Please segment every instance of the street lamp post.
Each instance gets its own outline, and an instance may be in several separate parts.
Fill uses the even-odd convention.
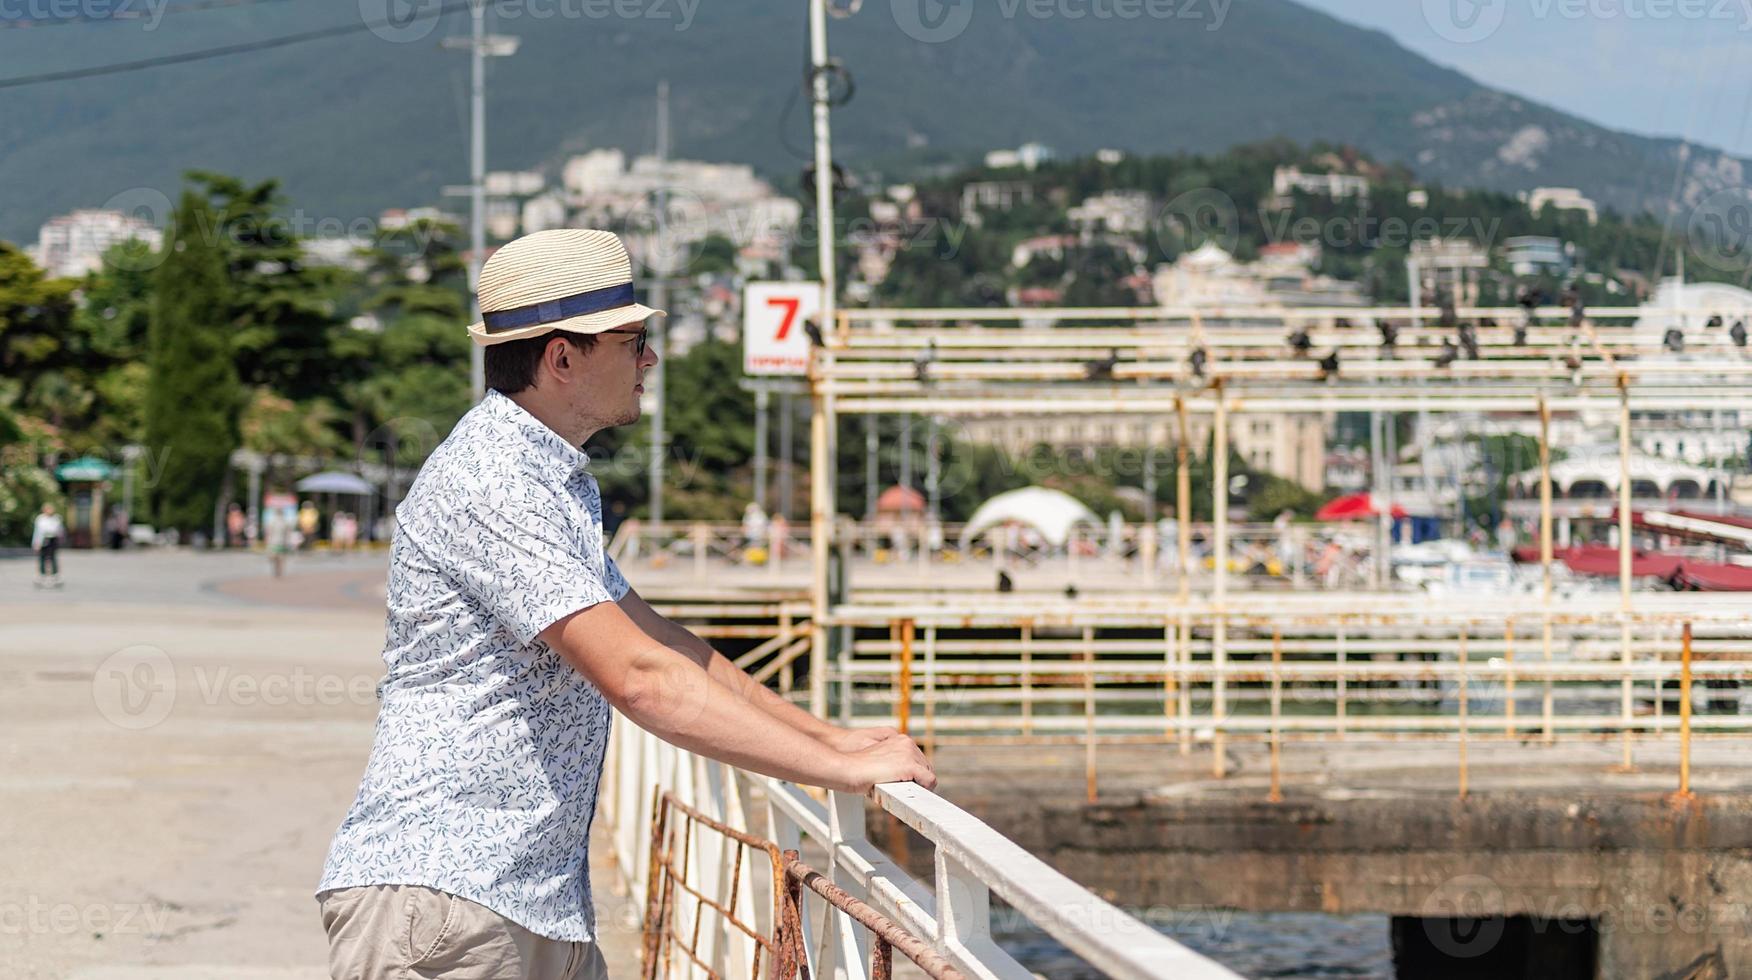
[[[486,0],[470,0],[472,31],[469,38],[445,38],[442,43],[443,48],[467,50],[471,55],[471,182],[467,190],[471,200],[471,241],[469,265],[469,283],[472,320],[479,321],[481,317],[477,293],[481,269],[484,262],[485,242],[484,214],[485,198],[485,58],[490,57],[506,57],[515,53],[521,40],[513,36],[485,34],[484,20]],[[471,342],[470,384],[473,397],[477,402],[485,396],[484,348]]]

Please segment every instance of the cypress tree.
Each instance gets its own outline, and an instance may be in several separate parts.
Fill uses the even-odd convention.
[[[159,528],[173,527],[185,533],[212,529],[217,502],[228,473],[230,456],[240,442],[239,416],[243,398],[233,358],[233,342],[227,317],[229,288],[225,260],[217,237],[221,229],[204,198],[186,190],[178,208],[164,261],[157,272],[149,328],[150,379],[146,405],[147,448],[164,459],[157,485],[152,488],[153,513]]]

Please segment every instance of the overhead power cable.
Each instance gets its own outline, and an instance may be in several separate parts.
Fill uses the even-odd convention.
[[[283,47],[385,28],[404,29],[408,24],[384,19],[378,19],[271,38],[134,61],[0,79],[0,89],[9,89],[54,82],[75,80],[119,74]],[[440,17],[469,9],[469,0],[453,0],[414,18]]]
[[[135,11],[129,10],[110,15],[80,14],[64,17],[0,20],[0,30],[37,29],[73,25],[102,23],[111,24],[136,24],[144,20],[155,20],[171,14],[194,12],[281,2],[286,0],[191,0],[191,2],[168,5],[155,12],[148,10]]]

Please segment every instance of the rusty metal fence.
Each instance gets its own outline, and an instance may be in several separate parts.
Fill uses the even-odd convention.
[[[598,805],[623,879],[636,904],[646,910],[646,977],[834,977],[843,980],[871,980],[888,974],[896,949],[930,975],[1030,980],[1033,974],[1000,945],[994,921],[1025,921],[1104,974],[1127,980],[1172,976],[1189,980],[1237,980],[1233,972],[1185,948],[1070,880],[963,810],[910,783],[879,786],[871,798],[828,792],[822,801],[792,784],[734,769],[678,749],[623,721],[614,728]],[[865,832],[866,804],[878,807],[917,833],[932,850],[933,876],[918,880],[872,844]],[[802,853],[820,854],[819,862],[804,864]]]
[[[826,876],[803,862],[797,850],[780,851],[774,843],[718,821],[680,801],[673,792],[659,789],[653,826],[644,928],[643,975],[648,980],[662,980],[678,974],[697,974],[715,980],[736,975],[784,980],[808,975],[802,891],[805,887],[868,931],[873,940],[868,972],[872,980],[889,980],[893,973],[893,953],[897,949],[933,980],[965,980],[962,973],[930,949],[928,944],[831,882]],[[731,875],[727,900],[721,902],[700,891],[688,879],[689,858],[702,831],[723,837]],[[701,938],[715,931],[737,937],[753,949],[746,973],[722,972],[701,958]],[[745,887],[742,872],[755,852],[764,855],[769,874],[763,879],[769,893],[760,903],[768,912],[769,932],[739,917],[737,909],[744,888],[757,892],[762,882],[751,875]]]

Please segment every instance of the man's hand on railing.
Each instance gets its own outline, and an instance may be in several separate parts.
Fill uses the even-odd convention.
[[[817,735],[818,739],[839,751],[845,753],[854,753],[893,737],[901,735],[898,729],[885,726],[879,727],[848,729],[829,726],[825,734]]]
[[[853,764],[848,768],[849,783],[845,788],[861,794],[868,794],[876,784],[892,782],[914,782],[926,790],[934,789],[937,779],[931,765],[917,745],[910,737],[895,732],[888,737],[847,755]]]

